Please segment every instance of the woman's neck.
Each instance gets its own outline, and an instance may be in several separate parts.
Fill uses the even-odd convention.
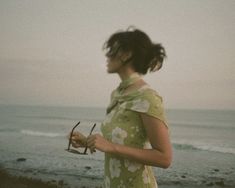
[[[132,69],[123,69],[123,70],[118,72],[119,76],[122,81],[128,79],[132,74],[137,73]]]

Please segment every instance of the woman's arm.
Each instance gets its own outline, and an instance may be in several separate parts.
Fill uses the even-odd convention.
[[[87,141],[89,146],[93,152],[96,148],[101,151],[118,155],[127,158],[131,160],[135,160],[143,164],[155,166],[163,168],[167,168],[170,166],[172,159],[172,150],[168,132],[168,128],[166,126],[162,121],[150,116],[144,114],[140,114],[142,120],[144,125],[150,142],[152,146],[152,149],[143,149],[135,148],[123,145],[121,145],[110,142],[100,135],[98,134],[93,135],[89,136]]]

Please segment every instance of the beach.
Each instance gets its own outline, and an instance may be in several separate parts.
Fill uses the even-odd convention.
[[[37,187],[39,183],[41,187],[57,187],[80,188],[85,187],[92,188],[101,187],[103,179],[103,168],[104,158],[103,153],[99,152],[87,155],[77,155],[65,151],[68,143],[66,136],[73,126],[78,120],[82,122],[78,130],[88,134],[93,123],[98,123],[95,132],[99,132],[99,127],[104,115],[104,109],[92,108],[58,107],[40,107],[18,106],[0,106],[0,176],[1,182],[0,187]],[[235,187],[235,148],[233,139],[235,134],[234,115],[234,111],[208,111],[170,110],[168,114],[171,138],[173,146],[173,161],[171,166],[167,169],[153,168],[158,184],[160,188],[194,188],[198,187],[202,188],[209,187]],[[22,182],[26,182],[25,186]]]
[[[235,187],[235,170],[234,166],[235,162],[234,156],[230,154],[225,155],[223,154],[215,153],[212,155],[205,151],[197,151],[193,152],[183,151],[178,151],[174,150],[174,160],[171,167],[168,169],[162,169],[156,168],[157,180],[160,188],[170,188],[177,187],[188,188],[201,187],[199,188],[208,187]],[[80,188],[85,187],[95,188],[102,186],[102,178],[91,177],[79,176],[74,175],[77,179],[67,178],[63,178],[61,175],[60,178],[52,177],[46,177],[40,173],[42,172],[36,173],[37,169],[33,170],[26,169],[19,171],[15,171],[11,169],[4,169],[7,171],[13,176],[17,177],[21,176],[35,179],[35,185],[39,184],[37,180],[41,180],[45,183],[45,187],[50,185],[58,187]],[[87,167],[82,170],[92,170],[87,163]],[[27,161],[27,158],[26,161],[18,161],[18,163],[23,163]]]
[[[177,187],[187,188],[201,187],[199,188],[208,187],[235,187],[235,170],[234,166],[235,162],[234,156],[230,155],[216,154],[212,155],[205,151],[193,152],[178,151],[174,151],[174,160],[172,166],[168,169],[156,169],[158,184],[160,188],[170,188]],[[32,187],[37,187],[38,181],[35,180],[40,180],[46,183],[42,186],[46,188],[50,186],[59,187],[77,188],[88,187],[92,188],[101,187],[102,183],[102,179],[100,178],[79,176],[74,175],[76,179],[60,176],[60,178],[53,177],[53,176],[45,178],[41,173],[36,173],[37,169],[33,170],[29,170],[16,171],[9,169],[4,169],[7,171],[16,179],[20,176],[26,177],[33,181]],[[27,161],[18,161],[18,163],[23,163]],[[20,181],[15,181],[17,183],[17,187]],[[12,183],[12,179],[8,182]],[[89,165],[87,163],[87,170]]]

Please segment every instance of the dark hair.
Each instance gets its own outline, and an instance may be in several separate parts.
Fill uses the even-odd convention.
[[[126,61],[122,63],[126,63],[131,62],[133,67],[135,71],[142,74],[146,74],[148,71],[152,72],[160,69],[162,66],[163,61],[166,56],[166,53],[164,48],[161,44],[157,43],[156,44],[151,41],[147,34],[142,31],[137,29],[131,30],[128,29],[127,31],[121,31],[117,32],[110,36],[110,37],[105,43],[103,47],[104,49],[108,50],[107,56],[115,56],[120,48],[122,51],[126,52],[130,51],[133,55]]]

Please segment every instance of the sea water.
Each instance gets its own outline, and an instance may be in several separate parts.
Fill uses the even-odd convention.
[[[94,132],[100,133],[100,125],[105,116],[105,108],[73,107],[60,107],[38,106],[12,106],[0,105],[0,165],[6,169],[16,172],[20,175],[27,174],[38,176],[42,178],[54,179],[75,180],[81,177],[95,179],[103,179],[103,166],[104,156],[100,151],[92,155],[77,155],[65,151],[68,145],[68,136],[73,126],[79,121],[81,122],[76,129],[87,135],[95,122],[97,125]],[[217,152],[225,154],[235,155],[235,111],[227,110],[172,110],[166,110],[172,143],[175,150],[195,151],[196,150],[200,151]]]

